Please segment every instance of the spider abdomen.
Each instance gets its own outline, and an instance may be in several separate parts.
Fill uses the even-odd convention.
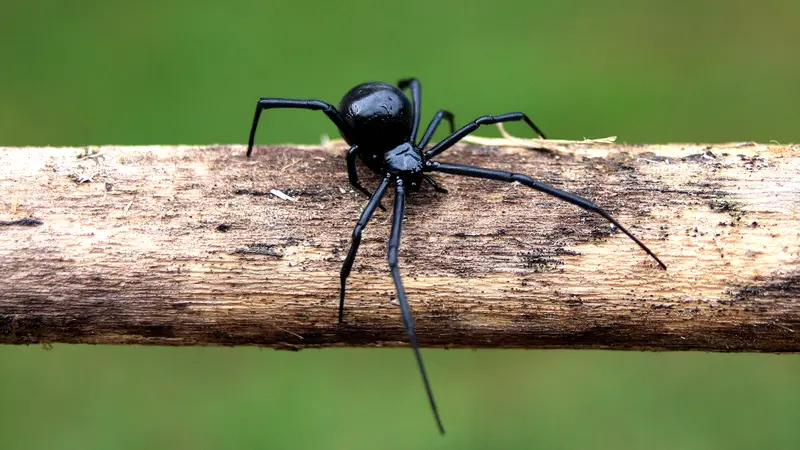
[[[385,151],[409,140],[412,131],[414,116],[411,102],[401,89],[394,85],[382,82],[367,82],[359,85],[351,89],[343,98],[340,103],[339,109],[345,122],[349,128],[350,132],[346,138],[349,144],[372,149]]]

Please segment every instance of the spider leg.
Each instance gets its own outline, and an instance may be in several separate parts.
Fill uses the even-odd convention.
[[[439,110],[428,126],[419,143],[417,148],[424,149],[434,134],[441,121],[444,119],[448,121],[450,125],[450,132],[451,134],[455,133],[454,115],[450,112],[445,110]]]
[[[339,321],[341,324],[343,317],[343,312],[346,287],[346,281],[351,271],[361,240],[362,231],[366,226],[369,221],[380,204],[381,199],[387,190],[390,181],[390,177],[385,177],[381,182],[375,192],[370,198],[356,225],[352,234],[351,244],[346,258],[341,269],[340,276],[341,286],[340,290]]]
[[[248,143],[247,157],[251,156],[256,131],[262,110],[276,108],[287,108],[300,109],[319,110],[323,111],[337,127],[342,135],[348,142],[347,135],[348,128],[341,115],[335,107],[329,104],[319,100],[307,100],[280,98],[261,98],[257,104]]]
[[[406,295],[399,272],[398,259],[398,252],[401,238],[402,226],[404,215],[405,189],[402,179],[397,177],[392,220],[392,225],[388,248],[388,260],[402,314],[404,327],[415,355],[432,411],[441,434],[445,433],[421,355],[414,330],[414,320],[408,304]]]
[[[607,212],[599,206],[584,198],[553,187],[522,174],[458,164],[434,162],[427,162],[426,171],[432,171],[479,178],[510,182],[516,181],[531,188],[570,203],[590,212],[600,215],[621,230],[658,263],[661,268],[667,270],[666,265],[644,244],[619,223]]]
[[[346,157],[349,183],[359,191],[364,194],[367,198],[371,198],[372,194],[359,182],[359,180],[356,168],[356,160],[358,152],[358,146],[354,145],[349,150]],[[382,211],[386,211],[385,207],[379,203],[378,206]]]
[[[433,187],[435,191],[446,194],[449,191],[443,187],[440,186],[434,179],[427,175],[423,175],[423,179],[429,183]]]
[[[410,142],[415,142],[419,127],[421,116],[421,83],[415,78],[409,78],[407,79],[403,79],[398,82],[398,87],[401,89],[409,88],[411,92],[414,111],[413,126],[410,138]]]
[[[526,122],[537,134],[540,138],[545,139],[544,135],[539,129],[524,113],[518,112],[513,112],[495,116],[482,116],[461,128],[457,131],[438,143],[430,150],[424,153],[425,159],[428,160],[448,149],[460,140],[476,130],[482,125],[489,125],[503,122],[520,121]]]

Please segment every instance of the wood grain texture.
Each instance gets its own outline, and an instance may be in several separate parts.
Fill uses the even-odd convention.
[[[800,147],[751,144],[634,146],[603,144],[552,144],[542,142],[539,149],[457,146],[437,159],[521,172],[591,199],[608,210],[661,257],[670,269],[663,272],[630,240],[596,216],[519,185],[442,175],[434,177],[451,191],[445,196],[426,188],[409,198],[400,255],[402,272],[422,346],[473,347],[537,347],[798,352],[800,344]],[[249,161],[240,145],[162,147],[0,148],[0,343],[64,342],[181,345],[258,345],[282,348],[407,345],[385,258],[390,214],[379,211],[367,229],[350,281],[344,324],[337,324],[339,272],[355,222],[366,200],[348,185],[342,148],[334,146],[259,147]],[[297,200],[292,202],[269,194],[273,188]],[[370,187],[377,179],[360,168]]]

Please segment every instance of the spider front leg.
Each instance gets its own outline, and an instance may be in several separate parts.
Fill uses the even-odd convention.
[[[466,125],[457,131],[438,143],[430,150],[424,154],[426,160],[429,160],[446,150],[465,137],[476,130],[482,125],[489,125],[504,122],[519,121],[523,121],[531,127],[541,139],[546,139],[544,135],[539,129],[524,113],[518,112],[513,112],[496,116],[483,116]]]
[[[450,134],[455,133],[454,115],[450,112],[445,110],[439,110],[431,121],[417,146],[419,149],[423,150],[427,145],[434,134],[440,123],[444,119],[448,121],[450,126]]]
[[[320,110],[324,112],[338,128],[343,137],[348,141],[347,136],[348,128],[341,115],[335,107],[329,104],[319,100],[305,100],[281,98],[261,98],[257,104],[253,121],[249,137],[247,155],[248,159],[251,155],[256,131],[261,113],[263,109],[282,108]]]
[[[666,265],[643,243],[625,228],[605,210],[587,199],[553,187],[522,174],[458,164],[435,162],[427,162],[425,170],[479,178],[510,182],[518,182],[526,186],[577,206],[587,211],[595,213],[603,217],[622,231],[658,263],[661,268],[667,270]]]
[[[405,188],[402,179],[397,178],[392,221],[392,225],[388,247],[388,261],[401,310],[404,327],[417,361],[432,411],[441,434],[445,433],[421,355],[415,334],[414,320],[409,307],[406,295],[399,272],[398,254],[401,237],[405,198]]]
[[[353,231],[352,236],[351,245],[346,258],[341,269],[340,276],[341,287],[340,288],[340,300],[338,320],[341,324],[343,317],[344,300],[346,289],[346,281],[351,271],[357,251],[360,245],[362,232],[380,204],[381,199],[387,190],[390,181],[390,177],[385,177],[381,182],[375,192],[370,198]]]

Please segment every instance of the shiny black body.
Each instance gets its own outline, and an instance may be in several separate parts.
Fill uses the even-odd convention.
[[[359,85],[350,90],[340,102],[339,109],[350,132],[343,136],[348,144],[357,148],[356,154],[370,169],[377,173],[388,172],[398,176],[402,175],[407,186],[412,190],[418,190],[422,175],[423,154],[414,144],[415,136],[413,105],[400,88],[391,84],[379,82],[371,82]]]
[[[414,323],[399,272],[398,253],[407,191],[418,191],[423,182],[429,182],[438,192],[447,192],[426,174],[436,172],[509,182],[516,182],[565,201],[606,218],[634,241],[665,270],[665,264],[640,241],[604,210],[587,199],[555,188],[522,174],[464,165],[437,162],[431,160],[483,125],[522,120],[544,139],[544,135],[526,115],[520,112],[480,117],[455,131],[453,114],[442,109],[435,115],[421,138],[417,140],[421,115],[421,85],[415,78],[400,80],[397,86],[381,82],[369,82],[354,87],[343,97],[338,109],[323,101],[276,98],[263,98],[258,101],[249,139],[247,157],[251,157],[255,133],[262,110],[273,108],[297,108],[323,111],[336,125],[344,139],[351,147],[347,154],[348,179],[354,187],[370,198],[354,229],[350,248],[341,269],[340,282],[339,322],[342,323],[346,281],[352,268],[363,230],[377,209],[381,207],[380,201],[392,184],[395,191],[390,239],[388,245],[388,261],[401,310],[404,326],[414,352],[440,433],[444,431],[421,357],[414,330]],[[369,168],[381,176],[381,181],[373,194],[360,184],[356,168],[357,156]],[[449,121],[451,134],[428,150],[424,150],[442,120]],[[402,90],[410,89],[411,101]]]

